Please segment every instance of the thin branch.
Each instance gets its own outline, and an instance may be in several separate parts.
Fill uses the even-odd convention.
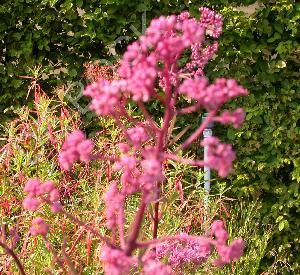
[[[104,236],[96,230],[91,226],[88,225],[76,217],[70,214],[64,210],[62,209],[60,212],[75,223],[79,225],[80,226],[84,227],[84,228],[92,233],[101,240],[108,244],[110,246],[114,248],[116,248],[116,247],[108,237]]]
[[[204,130],[209,124],[213,119],[213,118],[217,112],[217,110],[212,110],[214,111],[210,111],[208,115],[204,121],[202,123],[198,129],[179,147],[174,151],[176,152],[186,149],[201,135]]]
[[[24,268],[20,261],[18,257],[14,252],[13,250],[9,248],[6,244],[0,241],[0,246],[4,249],[7,254],[11,256],[16,264],[21,275],[26,275],[25,270],[24,272]]]
[[[157,125],[155,121],[154,121],[152,117],[149,113],[144,104],[142,101],[139,101],[137,102],[139,107],[143,114],[143,115],[148,123],[156,130],[154,131],[160,131],[160,129]]]
[[[64,266],[63,262],[59,257],[55,249],[49,241],[46,236],[42,236],[46,247],[52,254],[55,262],[62,268],[65,273],[67,272]]]
[[[158,231],[159,217],[159,201],[156,201],[154,204],[154,208],[153,225],[153,239],[156,239],[158,235]]]
[[[187,114],[192,113],[198,110],[201,106],[201,104],[200,103],[196,103],[196,104],[180,109],[176,112],[179,114]]]
[[[133,222],[132,230],[127,242],[127,246],[125,250],[126,255],[131,255],[132,251],[136,248],[136,244],[139,233],[142,223],[144,215],[146,208],[145,195],[143,195],[141,199],[141,201],[140,205]]]
[[[125,203],[123,200],[121,208],[120,209],[118,217],[118,227],[120,239],[121,247],[123,250],[125,247],[125,232],[124,228],[125,220],[125,213],[124,211]]]
[[[69,256],[66,251],[66,238],[65,235],[63,239],[62,250],[62,254],[65,262],[70,272],[70,274],[75,275],[77,275],[78,274]]]
[[[173,160],[177,162],[189,165],[203,167],[205,164],[205,162],[203,161],[196,160],[180,157],[174,154],[169,154],[165,153],[164,156],[165,159]]]

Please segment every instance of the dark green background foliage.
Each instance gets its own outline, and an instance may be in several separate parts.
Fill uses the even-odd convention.
[[[262,222],[275,224],[273,241],[270,245],[276,254],[282,255],[283,259],[288,259],[295,269],[299,266],[300,195],[299,191],[300,175],[300,147],[299,143],[300,125],[299,71],[300,49],[299,45],[300,31],[300,4],[290,0],[258,1],[260,8],[253,14],[247,15],[232,6],[252,4],[256,1],[228,1],[224,0],[206,1],[190,1],[176,0],[146,1],[130,0],[40,0],[6,0],[4,4],[0,4],[0,49],[1,53],[0,68],[0,112],[11,105],[25,103],[27,82],[17,77],[28,74],[28,68],[41,63],[50,69],[57,67],[57,63],[67,67],[70,73],[51,76],[46,83],[53,86],[68,80],[77,80],[81,78],[83,62],[96,59],[108,58],[108,46],[121,36],[137,37],[129,26],[134,26],[141,33],[142,13],[147,10],[147,21],[161,14],[168,14],[186,10],[196,13],[199,6],[211,6],[222,13],[225,19],[225,29],[220,41],[220,49],[218,57],[207,66],[206,73],[212,79],[220,76],[233,77],[249,89],[251,95],[230,105],[243,105],[247,112],[246,124],[238,131],[231,128],[222,136],[233,144],[238,154],[235,173],[230,182],[234,195],[241,197],[248,196],[259,197],[263,202]],[[78,16],[78,7],[85,11],[84,16]],[[118,45],[120,53],[124,48],[124,43]]]

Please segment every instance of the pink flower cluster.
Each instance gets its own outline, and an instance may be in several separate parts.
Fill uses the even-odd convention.
[[[50,204],[51,210],[55,213],[60,212],[61,208],[61,205],[59,201],[60,195],[53,182],[51,181],[47,181],[43,183],[38,179],[29,179],[25,186],[24,190],[28,195],[23,201],[23,207],[27,210],[31,211],[35,211],[44,203]],[[49,225],[46,224],[42,218],[38,217],[32,221],[32,225],[30,228],[30,232],[32,236],[42,235],[45,236],[49,229]]]
[[[169,241],[161,244],[156,247],[156,255],[157,259],[167,259],[169,265],[174,269],[185,266],[186,264],[190,264],[199,265],[206,261],[211,252],[211,243],[209,239],[203,238],[199,238],[195,239],[191,238],[186,234],[178,234],[178,240],[174,241]]]
[[[188,264],[199,265],[206,261],[212,252],[212,247],[214,246],[218,254],[218,258],[214,260],[214,264],[220,267],[225,264],[228,264],[240,258],[243,253],[244,247],[244,242],[240,239],[235,240],[229,245],[227,245],[228,238],[228,234],[222,221],[215,221],[211,227],[211,235],[215,237],[215,239],[211,239],[203,237],[190,236],[186,234],[181,234],[171,239],[156,246],[156,256],[157,260],[163,259],[167,260],[168,264],[174,269],[183,268]]]
[[[171,267],[162,263],[156,259],[156,254],[154,250],[149,250],[144,254],[142,258],[143,266],[143,274],[146,275],[158,274],[161,275],[170,275],[174,274],[174,273]]]
[[[28,210],[31,211],[36,211],[39,207],[39,206],[45,202],[49,203],[53,212],[59,212],[60,208],[60,204],[59,201],[60,195],[53,182],[51,181],[47,181],[43,183],[38,179],[29,179],[24,188],[24,191],[28,194],[26,198],[24,199],[23,203],[23,207]]]
[[[69,135],[64,143],[61,151],[59,154],[59,161],[60,165],[63,170],[68,170],[72,167],[73,163],[79,160],[84,162],[88,162],[91,158],[91,154],[94,147],[94,145],[92,141],[85,138],[85,136],[83,132],[79,130],[77,130],[69,134]]]
[[[232,149],[231,145],[222,143],[220,141],[217,137],[206,137],[201,143],[202,146],[208,146],[208,158],[205,164],[211,168],[217,170],[220,177],[225,177],[228,175],[232,168],[232,162],[235,160],[236,156]]]
[[[87,96],[91,97],[92,99],[90,106],[91,110],[95,111],[96,114],[101,115],[112,115],[116,113],[117,109],[120,105],[121,95],[121,91],[126,88],[124,81],[120,80],[121,81],[112,80],[114,81],[103,80],[101,79],[87,86],[83,93]]]
[[[202,107],[206,108],[208,111],[215,110],[219,108],[224,104],[230,100],[235,98],[239,96],[244,96],[248,94],[247,90],[241,86],[233,79],[228,79],[220,78],[215,81],[216,82],[208,86],[208,80],[203,77],[199,77],[201,78],[186,79],[179,88],[179,92],[186,95],[200,103]]]
[[[202,7],[199,9],[201,13],[200,22],[200,23],[202,27],[208,28],[208,34],[212,36],[214,38],[218,38],[222,32],[223,22],[221,15],[218,14],[208,8],[204,7]]]
[[[141,177],[141,172],[139,168],[138,167],[138,161],[136,157],[128,154],[125,154],[115,163],[114,168],[115,171],[121,171],[122,175],[120,180],[122,184],[122,188],[121,191],[123,195],[129,195],[134,193],[140,191],[141,183],[140,179]]]
[[[134,257],[127,256],[122,250],[117,249],[104,245],[106,246],[102,247],[101,259],[104,265],[104,268],[105,274],[114,275],[125,275],[130,274],[130,270],[135,266],[137,265],[137,259]]]
[[[193,51],[191,64],[189,66],[189,70],[198,66],[200,71],[212,56],[216,50],[216,43],[202,51],[202,41],[207,33],[216,38],[220,35],[222,28],[222,17],[213,11],[206,8],[199,10],[201,14],[200,21],[193,19],[187,11],[177,16],[174,15],[167,17],[162,16],[156,19],[152,20],[144,35],[141,36],[139,40],[129,45],[120,63],[118,73],[121,79],[110,82],[103,80],[99,81],[88,86],[84,92],[84,94],[92,98],[91,109],[100,115],[115,115],[122,93],[131,95],[133,100],[138,101],[149,101],[155,90],[155,83],[158,76],[162,87],[166,89],[167,85],[165,70],[170,70],[172,82],[176,86],[179,74],[177,68],[177,62],[185,49],[192,47]],[[201,58],[199,52],[204,53]]]
[[[215,246],[219,256],[214,262],[216,266],[220,267],[233,261],[237,260],[242,256],[244,248],[244,240],[240,239],[233,240],[231,244],[230,245],[226,245],[226,243],[228,239],[228,234],[224,227],[224,223],[221,221],[215,221],[212,225],[211,230],[211,234],[216,236],[216,240],[214,243]]]
[[[30,232],[32,236],[37,236],[39,235],[46,236],[49,230],[49,225],[47,225],[43,219],[39,217],[36,217],[32,222],[32,226],[30,228]]]
[[[243,109],[242,108],[238,108],[233,112],[226,110],[218,117],[217,116],[214,120],[223,124],[233,124],[234,129],[235,128],[239,128],[244,121],[245,117],[245,113]]]
[[[144,127],[138,126],[137,127],[131,128],[127,130],[127,133],[130,139],[130,141],[134,144],[132,145],[138,146],[147,141],[148,139],[149,141],[149,136],[146,131]]]
[[[105,209],[106,223],[108,228],[112,230],[117,226],[118,222],[118,218],[120,215],[120,211],[123,211],[123,206],[125,197],[118,189],[117,182],[115,181],[110,184],[108,191],[105,193],[104,198],[105,203],[106,207]]]
[[[200,43],[195,43],[195,44],[191,46],[191,61],[187,63],[185,69],[189,72],[196,77],[202,76],[204,75],[204,71],[203,70],[208,61],[212,59],[216,53],[218,49],[218,42],[214,42],[213,44],[208,45],[205,47]],[[192,72],[196,70],[194,73]]]

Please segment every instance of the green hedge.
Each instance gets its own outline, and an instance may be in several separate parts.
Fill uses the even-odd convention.
[[[250,95],[241,101],[247,112],[246,122],[242,129],[238,131],[231,129],[227,130],[226,137],[235,147],[238,154],[238,162],[236,166],[236,175],[232,177],[233,192],[240,197],[248,195],[261,198],[263,202],[262,222],[275,224],[274,232],[274,239],[271,245],[274,254],[282,255],[282,259],[289,259],[296,275],[300,273],[300,194],[299,190],[300,178],[300,58],[299,38],[300,34],[300,4],[293,1],[278,0],[280,1],[264,1],[266,5],[250,17],[244,17],[230,9],[225,8],[223,11],[227,18],[226,31],[223,36],[219,57],[207,68],[207,72],[213,77],[224,75],[234,77],[250,90]]]
[[[68,74],[62,73],[56,77],[51,76],[44,85],[54,86],[61,82],[81,79],[82,63],[92,59],[99,59],[108,57],[106,46],[114,42],[118,37],[127,35],[135,39],[130,25],[141,31],[142,13],[147,10],[147,20],[162,14],[168,14],[185,10],[196,13],[198,6],[212,6],[223,14],[225,19],[225,29],[220,41],[220,51],[216,59],[207,66],[206,71],[211,80],[221,75],[235,78],[249,89],[250,96],[240,101],[247,111],[247,121],[240,131],[229,129],[223,136],[235,145],[239,161],[236,165],[236,174],[231,178],[232,192],[239,197],[250,196],[262,198],[263,204],[262,222],[275,224],[273,242],[269,245],[275,249],[275,254],[283,255],[284,259],[288,259],[296,271],[299,265],[300,196],[299,192],[300,172],[300,147],[299,143],[300,125],[299,70],[300,50],[299,46],[300,4],[290,0],[257,1],[260,7],[253,15],[247,15],[235,9],[233,5],[249,5],[256,1],[231,1],[221,0],[203,1],[163,0],[159,1],[117,0],[40,0],[5,0],[0,5],[0,50],[2,58],[0,62],[0,112],[11,105],[25,104],[27,82],[17,76],[28,74],[28,67],[38,64],[42,64],[50,69],[59,62],[69,70]],[[77,7],[85,11],[81,17],[78,12]],[[124,49],[124,44],[120,44],[118,50]]]

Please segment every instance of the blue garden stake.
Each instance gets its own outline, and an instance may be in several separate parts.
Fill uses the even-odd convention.
[[[204,206],[206,210],[208,207],[209,196],[211,184],[211,171],[209,167],[208,166],[204,166],[204,189],[205,191]],[[212,134],[213,122],[209,123],[205,129],[204,128],[203,135],[204,139],[212,136]],[[204,146],[204,162],[206,162],[208,157],[208,146]],[[209,113],[204,113],[203,117],[202,118],[202,122],[207,118],[208,114]]]

